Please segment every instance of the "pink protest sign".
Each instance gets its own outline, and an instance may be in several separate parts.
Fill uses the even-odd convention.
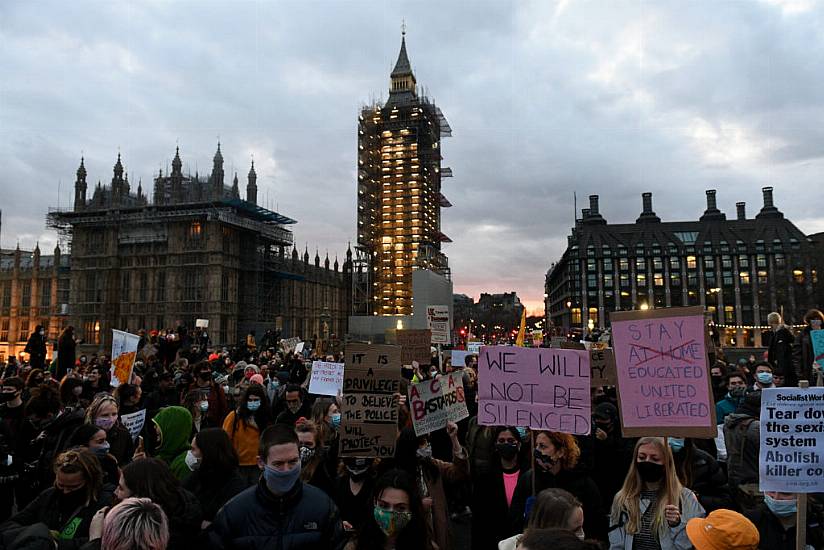
[[[527,348],[504,346],[486,346],[481,348],[478,370],[479,425],[527,426],[534,429],[585,435],[590,433],[591,406],[590,391],[590,355],[588,351],[547,348]]]
[[[706,328],[702,306],[685,308],[670,308],[642,311],[613,312],[610,316],[617,374],[619,400],[624,437],[648,436],[715,437],[717,433],[707,362],[705,340]]]

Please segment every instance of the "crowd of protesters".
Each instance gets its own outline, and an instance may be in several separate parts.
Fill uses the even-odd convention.
[[[660,550],[795,549],[797,495],[758,491],[760,390],[815,378],[809,331],[821,327],[824,317],[816,309],[807,315],[808,328],[795,338],[776,313],[769,316],[774,334],[766,357],[728,364],[720,353],[712,359],[711,373],[718,426],[716,439],[623,437],[615,387],[593,389],[592,434],[581,436],[509,426],[482,426],[477,421],[477,356],[469,355],[463,365],[440,364],[435,353],[431,362],[402,368],[399,425],[394,457],[381,459],[339,457],[340,400],[308,392],[312,360],[343,361],[343,356],[285,351],[271,332],[257,340],[252,332],[237,349],[214,348],[203,331],[141,332],[138,356],[130,382],[111,388],[109,356],[76,354],[77,340],[69,326],[60,337],[57,361],[47,364],[43,329],[38,326],[26,346],[27,361],[8,360],[0,372],[0,549],[172,550],[196,546],[208,549],[385,549],[448,550],[454,548],[545,550]],[[416,436],[404,396],[409,384],[461,371],[471,417],[425,436]],[[808,548],[824,548],[824,501],[813,493],[808,499],[806,537]],[[138,434],[130,431],[122,417],[146,410],[146,420]],[[455,526],[464,524],[471,533],[471,543],[458,545]]]

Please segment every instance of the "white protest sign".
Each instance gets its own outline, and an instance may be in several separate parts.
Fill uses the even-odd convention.
[[[302,340],[298,337],[293,337],[286,339],[282,339],[280,343],[285,353],[288,353],[294,351],[296,347]]]
[[[344,372],[344,364],[319,361],[314,361],[312,364],[310,384],[309,385],[309,394],[336,396],[342,391]]]
[[[295,350],[294,350],[296,354],[300,354],[303,353],[305,345],[305,342],[300,342],[295,346]]]
[[[761,491],[775,491],[795,493],[821,492],[824,488],[824,434],[822,430],[824,415],[824,388],[772,388],[762,390],[760,426],[759,478]]]
[[[466,346],[469,353],[478,354],[480,353],[480,350],[483,345],[483,342],[467,342]]]
[[[207,319],[196,319],[195,326],[197,328],[208,328],[209,326],[209,320]]]
[[[113,331],[110,379],[111,377],[111,387],[116,387],[122,384],[130,382],[133,367],[136,357],[138,344],[140,339],[140,336],[117,330]]]
[[[133,440],[136,440],[144,426],[146,418],[146,409],[141,410],[133,413],[122,415],[120,417],[121,422],[126,429],[128,429]]]
[[[415,432],[417,436],[423,435],[444,428],[449,421],[457,422],[469,416],[466,404],[462,379],[462,373],[458,372],[410,386],[409,391],[409,406],[412,416]]]
[[[428,328],[432,331],[431,342],[437,344],[450,344],[450,319],[448,306],[444,305],[431,305],[427,307],[427,316]]]
[[[454,368],[464,368],[466,365],[465,361],[467,356],[473,355],[477,356],[477,353],[473,353],[469,351],[461,350],[451,350],[451,363]]]

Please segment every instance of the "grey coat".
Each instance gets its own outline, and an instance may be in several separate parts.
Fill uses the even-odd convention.
[[[662,550],[691,550],[693,546],[686,533],[686,524],[691,519],[705,516],[705,511],[692,491],[686,488],[682,488],[680,500],[681,522],[673,528],[664,522],[658,530],[658,539]],[[626,532],[624,513],[618,522],[613,517],[609,533],[610,550],[632,550],[634,536]],[[651,501],[647,499],[640,499],[640,514],[644,514]]]

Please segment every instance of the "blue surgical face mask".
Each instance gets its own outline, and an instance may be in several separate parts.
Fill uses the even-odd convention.
[[[252,412],[253,412],[257,411],[260,407],[261,403],[261,401],[248,401],[246,405],[248,410]]]
[[[332,427],[336,429],[340,426],[341,419],[341,415],[340,413],[336,413],[331,415],[330,414],[330,419]]]
[[[778,517],[786,517],[794,515],[797,513],[797,500],[794,499],[790,500],[781,500],[775,499],[769,495],[765,494],[764,497],[764,501],[768,508]]]
[[[769,385],[773,383],[773,377],[772,373],[768,372],[760,372],[755,376],[758,382],[765,385]]]
[[[282,495],[290,491],[298,480],[301,472],[301,465],[299,462],[292,470],[282,471],[277,470],[267,465],[264,468],[263,475],[267,487],[274,495]]]
[[[99,457],[103,457],[107,455],[110,449],[110,445],[107,440],[102,446],[92,449],[95,455]]]
[[[669,445],[673,453],[677,453],[681,451],[684,447],[684,438],[677,438],[669,437],[668,440]]]

